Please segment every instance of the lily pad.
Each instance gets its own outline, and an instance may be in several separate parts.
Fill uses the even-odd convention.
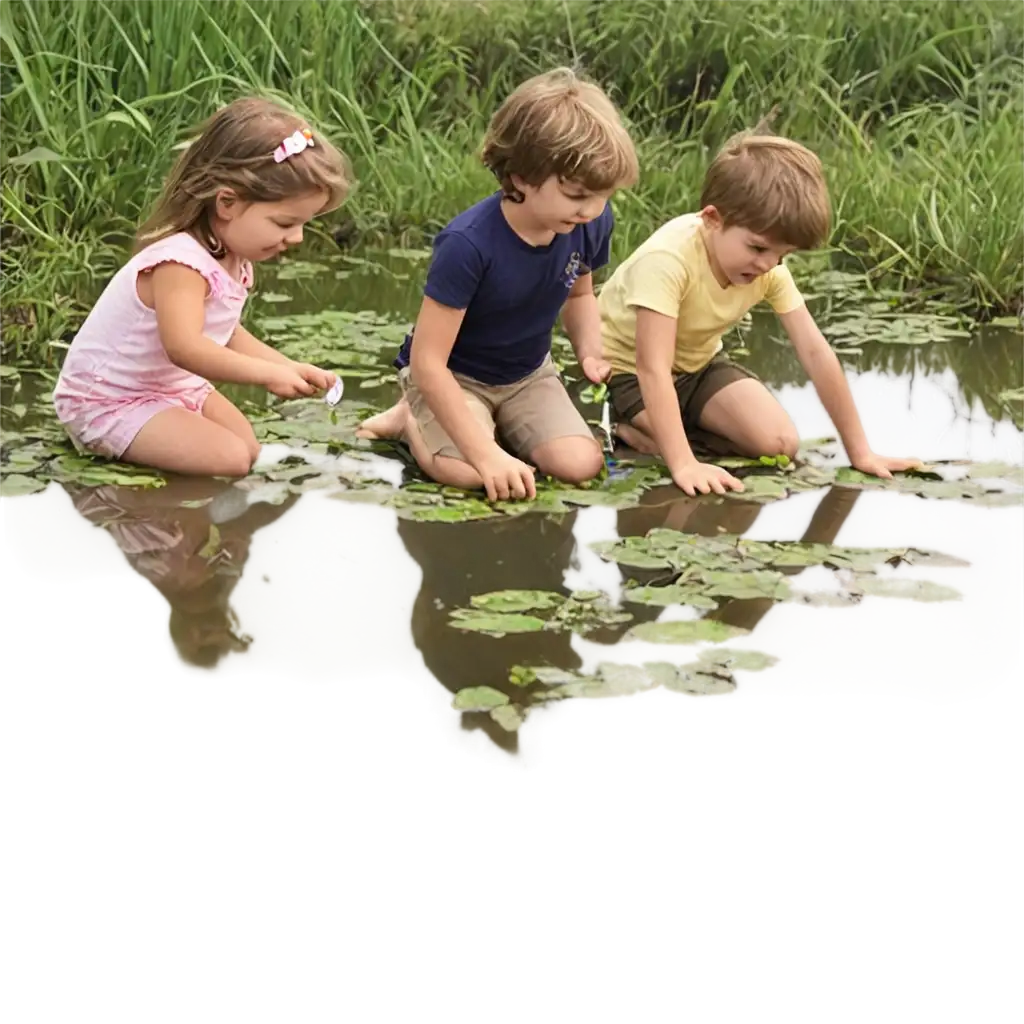
[[[47,486],[47,481],[17,473],[10,473],[0,478],[0,494],[10,497],[27,495],[43,491]]]
[[[957,600],[962,596],[957,590],[930,581],[899,578],[887,578],[859,575],[852,586],[857,590],[868,595],[875,596],[911,599],[926,602]]]
[[[717,607],[717,602],[707,595],[699,585],[686,583],[664,586],[648,586],[628,588],[623,592],[623,600],[633,603],[655,606],[685,605],[701,609],[712,609]]]
[[[560,607],[566,603],[566,598],[562,595],[551,591],[535,590],[505,590],[474,596],[470,599],[473,607],[497,613],[552,609]]]
[[[735,679],[729,671],[711,666],[703,667],[695,665],[683,667],[678,670],[674,679],[665,683],[664,687],[670,690],[696,696],[719,695],[733,691],[736,687]]]
[[[743,478],[744,489],[742,492],[728,491],[726,496],[742,500],[755,501],[771,501],[786,497],[789,492],[789,485],[786,479],[768,475],[750,475]]]
[[[628,631],[627,636],[647,642],[676,644],[693,643],[706,641],[716,643],[750,632],[747,630],[710,619],[695,619],[697,620],[661,621],[637,624]]]
[[[997,462],[979,463],[969,466],[968,475],[971,479],[1005,479],[1019,485],[1024,485],[1024,468],[1003,462]]]
[[[491,709],[490,716],[501,728],[508,732],[516,732],[525,720],[525,710],[516,704],[503,704]]]
[[[755,570],[743,572],[721,571],[704,571],[700,577],[708,597],[722,597],[738,599],[759,598],[770,598],[778,601],[785,600],[789,595],[789,587],[781,573],[769,570]]]
[[[494,614],[484,611],[465,609],[457,609],[451,613],[449,624],[458,629],[482,633],[498,638],[511,634],[538,632],[544,630],[545,622],[538,618],[518,613]]]
[[[701,663],[714,665],[726,669],[735,669],[747,671],[760,671],[775,665],[779,659],[756,651],[749,651],[715,648],[701,652],[700,657]]]
[[[585,594],[582,599],[564,596],[552,591],[508,590],[471,597],[471,609],[459,608],[451,611],[452,625],[461,628],[479,629],[491,635],[499,635],[505,632],[522,632],[536,630],[536,626],[524,625],[523,619],[540,622],[544,629],[560,632],[574,632],[583,636],[596,629],[632,621],[630,614],[612,606],[602,593]],[[537,613],[554,612],[545,621],[533,616],[521,616],[526,610]],[[510,629],[502,629],[501,623],[509,625]],[[501,622],[494,626],[495,617]],[[484,626],[473,625],[481,621]]]
[[[509,696],[489,686],[479,686],[460,689],[455,695],[452,704],[455,709],[466,712],[491,711],[496,708],[510,703]]]

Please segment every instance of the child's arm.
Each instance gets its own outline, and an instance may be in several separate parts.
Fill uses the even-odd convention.
[[[314,389],[296,370],[223,347],[204,335],[204,303],[208,284],[200,273],[181,264],[169,262],[157,265],[151,273],[153,303],[160,337],[169,358],[175,365],[210,380],[225,382],[261,385],[281,397],[289,398],[312,394]]]
[[[585,376],[594,383],[600,383],[608,379],[611,373],[611,365],[602,358],[601,321],[591,273],[580,275],[572,287],[561,310],[561,320]]]
[[[259,340],[239,323],[226,347],[244,355],[291,367],[309,383],[322,390],[328,390],[335,384],[336,376],[333,372],[324,370],[310,364],[300,363],[285,356],[270,346]]]
[[[672,375],[676,338],[676,319],[642,307],[636,307],[636,353],[637,373],[649,427],[676,485],[688,495],[715,493],[724,494],[727,488],[739,491],[744,489],[741,482],[719,467],[698,462],[687,439]]]
[[[505,452],[481,426],[472,414],[463,392],[447,364],[466,310],[451,308],[425,296],[415,325],[410,360],[411,377],[439,423],[463,457],[480,474],[489,499],[516,497],[536,497],[532,468]]]
[[[890,479],[893,471],[900,471],[922,465],[918,459],[892,458],[878,455],[870,448],[847,381],[837,356],[822,334],[805,305],[779,316],[780,320],[801,362],[839,434],[852,465],[859,471]]]

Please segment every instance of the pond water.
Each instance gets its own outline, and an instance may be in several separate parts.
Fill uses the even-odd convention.
[[[479,730],[496,743],[511,741],[490,719],[458,718],[446,709],[453,694],[470,686],[505,689],[513,666],[553,666],[579,675],[684,656],[679,648],[631,643],[622,636],[635,625],[694,616],[693,608],[630,605],[631,623],[605,622],[587,633],[548,630],[495,637],[451,626],[452,611],[494,591],[598,591],[620,608],[637,570],[603,558],[594,546],[669,528],[693,535],[859,548],[914,549],[954,556],[964,563],[927,565],[927,579],[955,589],[961,599],[947,603],[873,595],[862,601],[810,603],[761,597],[720,600],[708,617],[746,632],[743,641],[769,657],[770,665],[733,671],[722,685],[593,687],[530,721],[529,732],[543,736],[542,724],[592,712],[1024,708],[1024,512],[1019,504],[993,505],[827,486],[770,503],[688,499],[671,486],[651,486],[627,508],[599,503],[553,515],[523,514],[456,522],[418,521],[380,504],[346,500],[322,487],[258,502],[245,488],[215,481],[175,480],[156,488],[67,480],[0,504],[0,559],[23,580],[71,590],[85,603],[111,588],[131,587],[156,602],[158,629],[168,662],[183,677],[275,681],[292,688],[416,689],[444,728]],[[864,344],[844,357],[871,439],[880,451],[938,460],[1024,461],[1024,436],[993,395],[1024,384],[1024,340],[1019,333],[989,329],[972,337],[922,345]],[[389,310],[409,318],[415,313],[422,262],[351,257],[324,273],[284,272],[253,304],[265,316],[286,316],[308,309]],[[769,323],[758,321],[737,339],[749,364],[776,392],[807,438],[827,432],[829,425],[795,358]],[[362,404],[387,402],[397,391],[380,352],[359,360],[364,378],[347,378],[343,417],[354,422]],[[4,395],[0,434],[32,424],[33,385],[27,376],[18,394]],[[385,454],[345,453],[341,462],[397,483],[403,463]],[[813,589],[830,574],[825,567],[785,569],[785,578]],[[289,454],[280,437],[268,446],[268,460]]]

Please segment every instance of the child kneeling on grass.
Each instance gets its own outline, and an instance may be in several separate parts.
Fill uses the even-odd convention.
[[[921,464],[916,460],[879,456],[869,445],[839,360],[818,328],[782,259],[791,252],[816,248],[826,240],[830,227],[830,203],[819,159],[796,141],[748,132],[729,141],[707,171],[698,212],[677,217],[661,227],[615,270],[600,293],[602,352],[613,368],[608,390],[621,440],[644,453],[662,455],[676,484],[688,494],[743,490],[742,483],[722,468],[697,461],[687,435],[713,454],[796,456],[799,440],[796,428],[777,400],[751,372],[722,353],[722,335],[763,299],[771,304],[836,428],[855,469],[882,477]]]
[[[610,100],[597,86],[580,80],[572,71],[561,69],[532,78],[514,91],[491,119],[481,158],[500,181],[501,189],[454,218],[436,238],[419,315],[396,360],[404,398],[394,407],[366,421],[358,432],[361,437],[404,437],[422,471],[436,481],[464,488],[485,488],[489,500],[535,497],[534,471],[578,483],[597,476],[603,465],[602,449],[568,395],[551,358],[551,333],[559,314],[586,378],[596,383],[606,379],[610,367],[601,357],[599,319],[591,272],[607,263],[614,218],[608,201],[615,190],[635,184],[639,171],[633,144]]]
[[[238,477],[247,475],[261,448],[251,425],[236,405],[214,390],[210,380],[260,385],[282,398],[303,397],[334,386],[335,374],[289,359],[253,337],[239,322],[253,278],[252,263],[271,259],[302,241],[304,223],[342,203],[350,187],[346,159],[298,116],[267,100],[246,97],[219,110],[181,156],[167,180],[153,216],[139,230],[137,251],[107,286],[69,347],[53,398],[58,417],[79,450],[185,474]]]

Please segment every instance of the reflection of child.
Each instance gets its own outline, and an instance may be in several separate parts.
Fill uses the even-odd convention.
[[[830,203],[818,158],[796,142],[772,136],[747,133],[729,142],[711,165],[704,181],[700,212],[677,217],[660,228],[614,271],[600,295],[603,352],[613,368],[609,388],[621,439],[645,452],[662,454],[676,484],[688,494],[742,488],[742,484],[723,469],[697,461],[687,435],[699,430],[720,443],[704,445],[749,456],[796,454],[799,434],[787,414],[760,381],[722,353],[721,336],[759,302],[766,299],[774,308],[857,469],[881,476],[912,466],[917,460],[880,457],[870,449],[839,361],[820,332],[782,260],[788,253],[821,245],[829,233]]]
[[[456,217],[437,237],[419,316],[397,359],[405,398],[396,406],[364,423],[360,437],[405,437],[423,473],[438,481],[466,488],[485,488],[489,499],[534,497],[534,469],[571,482],[596,476],[603,464],[602,451],[559,379],[550,355],[552,328],[560,314],[585,376],[598,383],[609,371],[600,354],[599,326],[591,272],[607,263],[614,216],[607,201],[616,189],[632,185],[639,175],[633,145],[612,103],[597,86],[580,81],[570,70],[560,70],[534,77],[516,89],[491,119],[482,158],[501,183],[501,190]],[[512,455],[498,444],[496,434],[510,447]]]
[[[236,101],[214,115],[171,172],[152,217],[140,228],[136,253],[108,285],[70,346],[54,396],[57,414],[78,448],[171,471],[203,475],[245,476],[260,449],[248,419],[226,398],[213,390],[210,380],[261,385],[280,397],[299,397],[334,385],[335,374],[289,360],[252,336],[239,323],[253,275],[252,263],[269,259],[302,241],[304,223],[339,204],[350,187],[344,157],[296,115],[266,100],[251,98]]]
[[[216,532],[211,531],[210,505],[193,508],[179,506],[173,495],[127,487],[67,488],[77,511],[96,525],[107,529],[134,570],[152,583],[171,605],[169,632],[183,660],[202,667],[212,667],[229,651],[245,651],[250,641],[239,633],[237,617],[228,602],[242,574],[254,531],[280,517],[298,497],[277,506],[262,504],[248,507],[230,521],[221,521]]]

